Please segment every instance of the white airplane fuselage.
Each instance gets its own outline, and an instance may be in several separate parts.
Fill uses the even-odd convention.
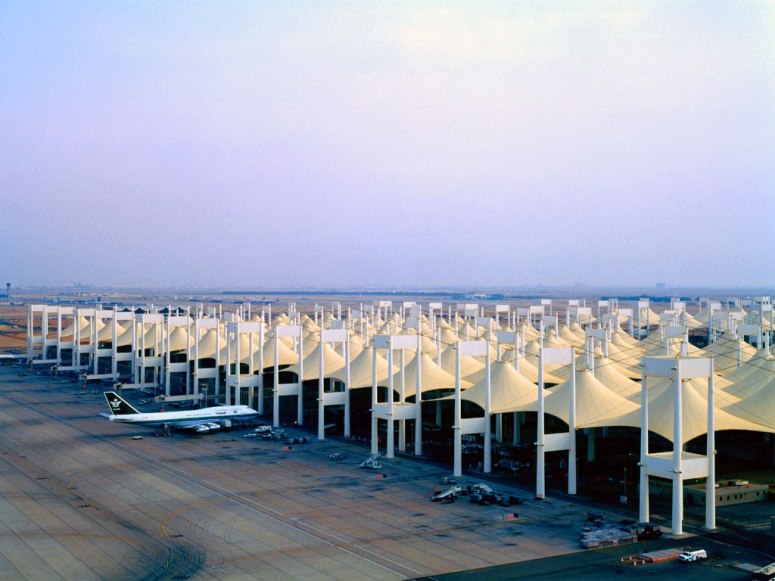
[[[224,420],[245,419],[257,415],[256,410],[244,405],[236,406],[221,406],[190,410],[163,412],[120,414],[112,414],[108,416],[109,420],[122,423],[142,424],[152,426],[166,425],[184,427],[188,425],[194,425],[206,422],[216,422]]]

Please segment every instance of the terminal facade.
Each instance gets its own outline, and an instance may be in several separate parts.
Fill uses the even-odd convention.
[[[716,433],[731,430],[763,434],[775,433],[775,366],[768,350],[774,324],[770,297],[699,301],[697,313],[690,314],[684,301],[674,300],[659,313],[645,298],[627,306],[612,298],[595,302],[542,300],[537,304],[456,304],[379,301],[344,308],[342,304],[288,305],[286,310],[246,303],[227,313],[221,306],[128,308],[124,307],[29,305],[27,359],[30,364],[77,375],[82,381],[103,380],[123,390],[152,389],[164,404],[189,401],[207,405],[245,404],[270,417],[274,426],[287,421],[316,428],[320,440],[330,433],[368,436],[372,452],[424,454],[423,438],[436,429],[450,432],[454,475],[474,464],[486,474],[493,469],[493,446],[503,442],[531,447],[537,498],[546,497],[547,458],[559,458],[569,494],[577,494],[578,443],[583,440],[587,460],[594,460],[596,444],[617,428],[640,430],[640,450],[636,450],[641,521],[649,521],[650,501],[660,482],[669,482],[674,534],[681,534],[684,501],[706,505],[706,528],[715,528],[715,506],[728,503],[725,495],[694,494],[716,479]],[[475,464],[471,462],[470,442],[481,442]],[[655,436],[668,444],[650,451]]]

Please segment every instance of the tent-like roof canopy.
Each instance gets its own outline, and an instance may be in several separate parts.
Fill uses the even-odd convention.
[[[711,357],[715,359],[715,367],[718,372],[723,373],[731,369],[737,369],[738,353],[740,356],[741,362],[746,363],[757,355],[757,349],[744,341],[739,341],[735,339],[727,337],[720,337],[714,342],[708,345],[704,349],[699,349],[697,355],[704,357]]]
[[[726,380],[731,382],[730,386],[726,388],[726,391],[739,397],[744,398],[759,390],[763,386],[769,384],[775,376],[775,358],[769,357],[760,359],[752,360],[735,369],[724,376]]]
[[[514,408],[533,405],[533,411],[537,400],[537,386],[529,381],[515,370],[512,364],[507,362],[496,362],[491,365],[491,413],[503,413]],[[486,380],[483,379],[462,393],[461,399],[473,402],[484,409],[486,390]],[[443,399],[454,399],[454,394]]]
[[[590,370],[582,370],[576,372],[576,428],[582,428],[589,424],[612,421],[624,414],[639,409],[638,405],[621,396],[616,394],[595,378]],[[570,380],[553,387],[546,396],[545,403],[545,411],[559,418],[568,423],[569,419],[570,387]]]
[[[595,361],[595,365],[594,374],[596,379],[615,393],[627,399],[639,400],[641,393],[641,383],[634,381],[625,373],[623,373],[620,366],[609,359],[601,359]]]
[[[478,358],[466,355],[460,355],[460,362],[461,369],[460,376],[465,378],[485,368],[485,362]],[[442,350],[441,359],[441,368],[454,376],[456,363],[456,346],[450,346]]]
[[[322,346],[324,369],[324,377],[333,377],[333,374],[345,367],[345,359],[338,353],[334,350],[329,342],[319,342],[317,346],[303,359],[303,381],[319,379],[320,375],[321,349]],[[300,367],[297,362],[286,370],[299,374]]]
[[[766,426],[770,430],[775,432],[775,377],[770,384],[763,387],[749,396],[737,402],[730,405],[724,406],[724,411],[732,414],[737,417]]]
[[[363,348],[356,358],[351,361],[350,368],[350,389],[372,387],[373,352],[373,348],[369,346]],[[377,381],[378,385],[387,385],[388,377],[388,365],[386,359],[379,353],[377,353]],[[331,377],[344,381],[346,380],[344,367],[331,373]]]
[[[282,366],[287,365],[293,365],[298,363],[299,356],[294,350],[287,346],[280,336],[278,342],[278,365]],[[265,342],[262,348],[265,368],[274,367],[275,347],[275,339],[273,335],[266,338]],[[255,365],[258,366],[258,352],[254,356]]]
[[[421,371],[422,393],[438,389],[447,388],[454,388],[455,384],[455,380],[454,376],[440,367],[426,354],[422,354],[421,358]],[[417,357],[415,357],[406,365],[404,373],[405,383],[405,397],[414,396],[416,392]],[[399,392],[400,378],[400,369],[394,375],[393,381],[395,390]],[[461,386],[465,388],[469,387],[471,383],[461,379]]]
[[[683,433],[683,444],[697,437],[707,433],[707,400],[696,388],[682,389]],[[649,403],[649,430],[659,434],[672,442],[673,436],[673,402],[674,394],[672,388],[664,387]],[[772,431],[763,425],[746,420],[721,409],[715,409],[715,431],[729,430]],[[640,427],[640,419],[641,411],[639,405],[636,409],[616,418],[603,421],[590,423],[585,427],[618,426],[627,426]]]

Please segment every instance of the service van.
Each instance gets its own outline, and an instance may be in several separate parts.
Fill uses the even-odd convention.
[[[703,549],[698,549],[700,550],[686,551],[681,553],[678,558],[680,561],[689,562],[696,561],[700,559],[707,559],[707,552]]]

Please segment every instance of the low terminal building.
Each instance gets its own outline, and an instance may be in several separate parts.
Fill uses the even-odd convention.
[[[751,483],[746,480],[727,480],[715,483],[716,507],[764,501],[767,499],[769,488],[768,484],[761,484]],[[706,501],[706,483],[684,485],[685,500],[688,505],[704,505]],[[650,492],[658,496],[669,497],[672,493],[672,481],[652,478],[650,482]]]

